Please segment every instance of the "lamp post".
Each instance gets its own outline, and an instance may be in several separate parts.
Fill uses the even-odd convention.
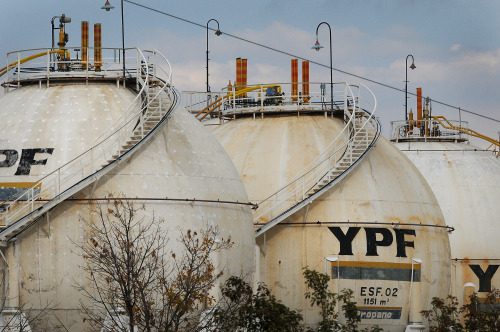
[[[125,81],[125,53],[124,34],[124,19],[123,4],[123,0],[121,0],[121,14],[122,34],[122,53],[123,73],[123,77]],[[100,8],[103,9],[107,11],[109,11],[115,7],[110,4],[109,0],[106,0],[106,1],[105,5]]]
[[[318,37],[318,31],[319,27],[323,24],[325,24],[328,26],[330,35],[330,77],[331,97],[331,108],[333,111],[333,76],[332,71],[333,73],[332,62],[332,44],[331,29],[330,25],[326,22],[322,22],[317,26],[316,33],[316,41],[315,45],[310,48],[317,50],[315,51],[319,51],[323,46],[319,44]]]
[[[214,20],[217,24],[217,29],[215,33],[215,35],[219,36],[223,33],[220,30],[219,22],[215,19],[211,19],[207,21],[206,30],[207,35],[206,40],[207,45],[206,54],[206,93],[210,92],[209,79],[209,37],[208,33],[209,29],[209,23]]]
[[[412,69],[412,70],[416,68],[416,67],[414,64],[414,59],[413,55],[409,54],[406,58],[406,64],[405,68],[406,70],[405,89],[405,118],[406,122],[408,120],[407,101],[407,85],[408,81],[407,76],[408,70],[407,72],[408,66],[408,58],[411,57],[412,59],[412,64],[408,67]]]
[[[477,289],[476,285],[470,282],[468,282],[463,285],[462,296],[462,302],[463,304],[470,303],[470,301],[469,296],[475,293],[476,293]],[[472,294],[468,291],[471,286],[473,289]]]
[[[338,257],[328,256],[326,258],[325,256],[324,262],[325,272],[323,273],[327,274],[328,270],[327,272],[327,262],[333,262],[338,261]]]
[[[330,256],[326,256],[324,260],[325,266],[325,274],[327,274],[327,262],[337,262],[337,274],[336,291],[338,295],[339,289],[339,281],[340,277],[339,264],[339,257]],[[328,275],[330,275],[329,272]]]
[[[413,302],[417,302],[412,304],[412,293],[414,278],[414,263],[421,264],[422,260],[418,258],[412,258],[411,271],[410,291],[409,294],[409,304],[408,309],[409,307],[409,312],[410,320],[416,318],[411,316],[413,316],[417,315],[420,311],[420,294],[417,294],[417,301],[413,301]],[[418,287],[418,290],[420,290],[420,287]],[[419,306],[416,309],[415,307]]]

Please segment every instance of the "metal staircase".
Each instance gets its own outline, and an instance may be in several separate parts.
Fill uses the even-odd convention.
[[[258,204],[259,208],[254,214],[254,223],[262,226],[255,231],[256,238],[309,204],[326,192],[346,176],[367,154],[375,145],[381,133],[381,125],[378,119],[374,117],[376,106],[376,99],[372,92],[363,85],[353,86],[345,84],[344,101],[344,116],[345,126],[338,136],[331,142],[327,148],[286,185]],[[364,97],[366,93],[374,99]],[[352,90],[357,91],[355,95]]]
[[[34,223],[52,208],[91,184],[96,184],[97,180],[129,157],[145,143],[167,119],[180,103],[179,98],[180,94],[171,85],[171,68],[167,59],[159,51],[144,51],[138,50],[143,60],[137,67],[137,84],[139,92],[134,100],[115,123],[104,133],[98,137],[92,147],[54,171],[43,177],[8,202],[0,216],[0,241],[9,241]],[[164,70],[156,62],[148,63],[150,57],[163,60],[168,69]],[[161,71],[166,80],[159,79],[158,71]]]

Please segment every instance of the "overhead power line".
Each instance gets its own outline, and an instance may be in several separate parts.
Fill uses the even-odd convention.
[[[236,39],[279,53],[295,58],[308,61],[319,66],[324,67],[329,69],[331,67],[321,63],[284,51],[253,41],[222,31],[224,35]],[[193,21],[188,20],[172,14],[129,0],[123,0],[126,2],[158,13],[205,29],[207,28],[206,26]],[[368,82],[388,88],[400,92],[405,92],[405,90],[368,78],[352,73],[333,67],[332,68],[334,71],[364,80]],[[431,100],[435,103],[461,111],[496,122],[500,123],[500,120],[471,111],[451,105],[447,103],[432,99]],[[408,94],[415,96],[417,95],[414,93],[408,92]],[[209,27],[208,28],[210,30],[216,31],[217,30]]]

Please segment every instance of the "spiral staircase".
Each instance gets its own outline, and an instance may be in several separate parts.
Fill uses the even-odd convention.
[[[133,102],[125,109],[121,117],[105,132],[96,139],[96,143],[89,149],[57,169],[46,175],[12,198],[4,205],[2,214],[0,214],[0,241],[11,241],[19,234],[35,223],[49,211],[65,200],[92,184],[96,184],[99,179],[121,163],[129,158],[149,140],[168,119],[170,115],[180,103],[180,93],[171,86],[171,69],[168,60],[158,51],[138,51],[142,59],[136,70],[137,95]],[[154,62],[147,62],[150,57],[144,56],[146,52],[153,53]],[[159,58],[168,69],[166,72],[155,60]],[[158,78],[160,70],[164,79]]]
[[[376,100],[372,92],[362,85],[358,86],[358,94],[353,94],[354,88],[346,84],[343,109],[343,113],[345,125],[343,129],[324,151],[317,156],[312,162],[301,171],[287,184],[265,199],[258,203],[258,208],[254,214],[254,223],[258,226],[254,237],[258,237],[284,220],[313,202],[348,175],[361,161],[375,145],[381,134],[381,125],[378,119],[374,116],[376,108]],[[370,103],[371,109],[363,108],[362,97],[359,92],[363,86],[373,97],[374,102]]]

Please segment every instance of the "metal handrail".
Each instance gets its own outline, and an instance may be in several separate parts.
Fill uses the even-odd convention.
[[[141,75],[139,75],[140,69],[138,69],[138,78],[139,83],[142,83],[142,88],[137,94],[134,100],[128,108],[124,112],[121,117],[116,120],[108,129],[106,132],[97,137],[96,141],[101,141],[106,139],[115,134],[119,130],[120,130],[126,125],[131,123],[141,112],[132,113],[133,109],[132,107],[136,102],[140,101],[143,93],[149,93],[149,82],[142,79]],[[167,78],[165,82],[165,87],[171,86],[171,65],[169,61],[158,51],[154,49],[153,51],[146,50],[140,51],[142,50],[136,49],[141,53],[142,58],[147,59],[144,55],[145,52],[156,54],[156,53],[160,54],[162,58],[166,61],[169,69],[166,71],[159,67],[162,71],[166,73]],[[146,107],[150,105],[151,101],[158,97],[162,91],[158,91],[158,92],[150,101],[149,99]],[[149,65],[145,62],[146,66],[145,67],[147,75],[145,76],[149,77]],[[106,138],[102,139],[103,135]],[[154,67],[156,70],[157,66]],[[115,126],[117,129],[115,130]]]
[[[423,138],[428,139],[432,138],[445,139],[453,139],[468,140],[469,133],[466,132],[470,130],[468,121],[458,120],[447,120],[450,126],[446,127],[438,128],[438,131],[434,130],[434,122],[438,123],[428,118],[417,120],[405,120],[391,121],[390,139],[396,141],[403,139],[416,139]],[[463,130],[458,130],[459,127]]]
[[[137,73],[145,71],[145,79],[138,78],[141,83],[142,87],[137,96],[121,117],[121,125],[116,129],[110,128],[107,132],[112,132],[108,135],[100,135],[105,137],[87,150],[37,181],[27,188],[6,206],[3,221],[6,226],[39,208],[35,203],[37,199],[43,195],[47,195],[49,199],[53,199],[76,184],[82,179],[91,175],[109,164],[110,153],[118,153],[120,159],[120,147],[130,138],[139,133],[139,137],[142,141],[151,130],[145,134],[144,125],[148,119],[160,112],[162,120],[171,113],[172,107],[165,114],[161,114],[162,108],[160,94],[169,90],[168,97],[173,100],[171,88],[171,66],[167,59],[159,52],[154,50],[154,55],[159,54],[167,63],[169,70],[168,72],[160,68],[167,75],[167,81],[163,81],[159,90],[153,98],[149,98],[149,84],[152,77],[147,59],[141,51],[137,49],[144,60],[141,64],[142,68],[137,68]],[[151,103],[156,100],[160,102],[155,112],[149,112]],[[140,98],[145,92],[148,97],[148,103],[142,107]],[[36,191],[37,187],[41,187],[40,193]],[[154,62],[153,67],[155,72],[157,67]],[[19,206],[24,201],[25,205]],[[9,211],[15,206],[14,211]],[[95,167],[102,163],[101,167]],[[137,126],[132,130],[133,125]],[[134,106],[139,103],[139,107]]]
[[[480,138],[489,142],[490,143],[500,147],[500,142],[494,139],[484,135],[476,131],[469,128],[465,128],[461,126],[455,126],[448,120],[443,116],[432,116],[431,118],[437,121],[443,128],[447,129],[456,130],[462,133],[464,133],[474,137]]]
[[[259,203],[258,213],[253,222],[258,223],[262,221],[267,222],[274,220],[285,211],[312,196],[315,188],[319,191],[323,186],[318,184],[327,177],[325,185],[332,182],[356,163],[374,145],[380,134],[380,126],[374,115],[376,108],[376,99],[372,92],[364,85],[358,86],[358,96],[354,96],[351,87],[345,82],[344,107],[344,113],[347,120],[343,130],[329,145],[326,149],[288,183],[277,191]],[[362,86],[373,96],[374,101],[372,113],[360,106],[361,97],[360,92]],[[330,177],[331,172],[337,168],[343,171],[336,176]],[[363,152],[357,152],[359,156],[352,155],[359,147]],[[352,101],[352,106],[347,104],[347,100]],[[340,167],[340,163],[346,163]]]
[[[350,112],[345,111],[349,119],[346,123],[341,131],[320,154],[316,157],[306,166],[300,171],[286,184],[277,191],[257,204],[259,207],[266,201],[268,200],[274,195],[280,191],[284,190],[298,180],[298,178],[301,178],[309,173],[314,169],[318,167],[318,160],[322,159],[323,156],[333,149],[335,155],[341,148],[347,144],[347,141],[339,147],[337,147],[338,141],[344,137],[350,137],[350,130],[352,127],[352,122],[354,118]],[[352,95],[352,90],[348,84],[344,83],[346,86],[346,91],[349,90]],[[347,109],[347,105],[344,105],[344,109]],[[324,160],[319,163],[321,164]]]
[[[246,88],[235,91],[233,86],[231,89],[225,88],[217,92],[205,92],[183,91],[186,103],[183,107],[195,114],[201,111],[206,115],[207,101],[209,101],[208,113],[212,112],[216,109],[220,109],[223,116],[235,114],[274,111],[301,110],[325,111],[329,108],[330,92],[321,90],[320,86],[324,84],[320,82],[308,82],[310,89],[307,95],[303,95],[299,92],[295,94],[291,92],[291,88],[295,83],[272,82],[253,85],[247,85]],[[282,94],[274,96],[267,96],[265,87],[270,87],[277,86],[281,88]],[[333,92],[335,97],[343,95],[344,82],[339,83],[334,83],[335,87],[342,86],[342,89],[337,89]],[[341,105],[344,102],[337,100]],[[240,94],[248,94],[244,97]],[[300,82],[296,84],[304,84]]]
[[[31,79],[40,80],[47,80],[47,86],[51,79],[58,79],[66,77],[71,77],[71,73],[76,73],[81,77],[83,73],[86,79],[94,77],[99,78],[105,77],[107,78],[122,79],[122,63],[132,59],[134,64],[130,66],[126,65],[127,71],[130,74],[131,67],[136,69],[137,57],[128,57],[125,59],[116,59],[117,51],[121,52],[122,48],[100,48],[102,53],[113,51],[114,57],[103,57],[97,61],[91,55],[93,47],[86,47],[88,56],[87,61],[79,59],[70,59],[70,51],[74,52],[82,49],[79,47],[67,47],[63,49],[56,48],[42,49],[29,49],[12,52],[7,53],[7,66],[0,70],[0,75],[7,74],[6,80],[3,84],[6,88],[7,93],[9,88],[16,88],[22,80]],[[66,57],[52,59],[50,53],[57,53],[64,54]],[[48,59],[38,62],[33,60],[43,57],[45,54]],[[16,70],[13,75],[8,74],[11,70]],[[127,48],[127,50],[137,50],[137,48]],[[29,61],[30,67],[24,64]],[[40,52],[36,54],[30,54],[33,52]],[[15,61],[11,63],[12,60],[15,56]]]

